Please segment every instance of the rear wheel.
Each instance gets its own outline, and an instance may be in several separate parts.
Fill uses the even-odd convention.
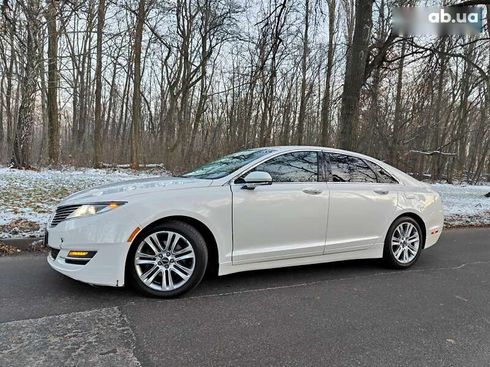
[[[175,297],[193,288],[201,281],[206,269],[208,254],[204,238],[194,227],[184,222],[176,221],[169,221],[163,224],[156,226],[145,232],[132,244],[132,248],[128,258],[131,277],[137,289],[148,295],[160,297]]]
[[[384,254],[384,258],[388,265],[401,269],[410,267],[416,262],[422,250],[424,238],[420,226],[416,221],[410,217],[400,217],[392,224],[385,239]]]

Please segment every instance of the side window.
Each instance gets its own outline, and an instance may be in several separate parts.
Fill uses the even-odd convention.
[[[266,162],[261,164],[254,169],[256,171],[263,171],[267,172],[272,176],[273,182],[314,182],[318,181],[318,156],[316,152],[294,152],[292,153],[287,153],[273,158]]]
[[[369,163],[370,165],[376,172],[378,174],[379,182],[384,183],[396,183],[394,184],[400,183],[384,169],[378,165],[370,161]]]
[[[376,183],[377,179],[376,175],[372,169],[360,158],[342,154],[331,153],[329,154],[331,171],[331,181],[336,182],[363,182]]]

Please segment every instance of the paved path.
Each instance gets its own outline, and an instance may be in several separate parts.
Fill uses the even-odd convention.
[[[180,299],[162,300],[143,298],[128,289],[96,288],[65,278],[50,269],[41,255],[28,255],[0,258],[0,366],[46,365],[117,366],[396,366],[490,366],[490,229],[446,230],[438,245],[424,252],[416,266],[406,271],[395,271],[384,268],[378,261],[356,261],[237,274],[219,278],[208,279],[196,290]]]

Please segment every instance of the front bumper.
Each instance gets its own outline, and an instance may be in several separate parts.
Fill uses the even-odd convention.
[[[122,243],[110,243],[94,245],[80,246],[81,245],[73,246],[67,245],[61,249],[54,260],[50,253],[47,258],[48,264],[55,270],[73,279],[87,283],[96,285],[111,286],[124,286],[125,264],[129,245],[126,241]],[[71,250],[96,251],[96,254],[85,264],[72,264],[67,262],[68,252]]]
[[[96,285],[113,286],[123,286],[125,282],[125,263],[131,244],[128,240],[129,236],[139,225],[131,216],[128,211],[118,209],[111,212],[73,220],[64,221],[53,227],[48,226],[46,238],[48,247],[59,251],[55,259],[49,254],[47,260],[49,265],[55,270],[73,279]],[[67,261],[69,251],[95,251],[95,255],[85,264],[81,263],[75,264]]]

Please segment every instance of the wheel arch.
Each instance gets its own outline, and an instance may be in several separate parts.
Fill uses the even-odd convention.
[[[392,224],[397,220],[402,217],[407,217],[411,218],[417,222],[417,223],[420,227],[422,231],[423,241],[423,247],[421,248],[425,248],[427,233],[427,228],[425,223],[421,216],[416,213],[412,212],[404,212],[396,217],[392,222]]]
[[[143,238],[149,230],[156,226],[164,224],[167,222],[172,220],[184,222],[196,228],[204,238],[208,251],[208,261],[206,273],[211,274],[217,274],[219,263],[219,258],[217,242],[215,236],[206,224],[195,218],[183,215],[172,215],[174,216],[169,216],[158,219],[150,223],[143,228],[133,240],[130,245],[131,247]],[[126,270],[125,275],[127,278],[128,272],[128,257],[127,255],[125,266]]]

